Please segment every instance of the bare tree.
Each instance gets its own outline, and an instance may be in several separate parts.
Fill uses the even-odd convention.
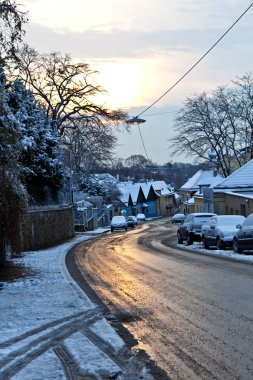
[[[18,9],[15,1],[8,0],[0,1],[0,63],[1,65],[5,64],[8,60],[12,59],[16,59],[17,55],[17,49],[22,40],[22,37],[24,33],[23,26],[27,21],[26,13],[22,12]]]
[[[76,128],[70,131],[68,130],[65,131],[65,137],[68,141],[72,156],[72,164],[74,171],[81,173],[82,172],[86,172],[90,173],[100,167],[105,165],[112,160],[113,151],[117,140],[114,134],[114,130],[110,124],[103,125],[97,123],[93,123],[87,120],[80,120],[76,122]]]
[[[232,88],[220,87],[210,94],[204,93],[187,98],[184,106],[178,113],[175,122],[176,135],[171,140],[171,146],[175,153],[179,151],[194,156],[198,159],[210,160],[209,154],[210,150],[215,151],[217,158],[216,162],[221,169],[224,176],[228,176],[231,172],[233,163],[240,167],[244,164],[247,158],[242,154],[242,150],[247,144],[248,135],[247,128],[243,127],[244,121],[244,117],[242,111],[241,97],[237,87]],[[248,101],[246,107],[249,107]]]
[[[79,127],[79,122],[102,125],[108,123],[117,123],[125,120],[126,114],[119,110],[110,110],[104,106],[96,103],[96,96],[105,92],[101,87],[92,83],[92,76],[97,73],[91,70],[87,64],[83,63],[73,63],[69,55],[63,55],[59,53],[54,53],[43,55],[30,48],[25,46],[20,55],[20,62],[19,66],[20,74],[26,85],[44,105],[52,121],[54,129],[59,131],[60,135],[63,136],[66,130],[73,130]]]
[[[146,167],[150,165],[153,165],[152,161],[147,159],[142,155],[140,154],[135,154],[137,155],[132,155],[125,159],[126,166],[131,167]]]
[[[248,153],[250,159],[253,159],[253,77],[252,73],[247,73],[242,77],[232,82],[238,86],[237,96],[239,97],[237,102],[240,106],[239,114],[240,120],[240,126],[241,124],[240,132],[243,136],[245,143],[245,147],[244,145],[246,155]]]
[[[125,165],[131,169],[131,175],[134,176],[135,180],[144,179],[146,179],[150,177],[150,168],[152,168],[157,165],[150,160],[145,158],[143,155],[138,154],[136,155],[132,155],[125,159]]]

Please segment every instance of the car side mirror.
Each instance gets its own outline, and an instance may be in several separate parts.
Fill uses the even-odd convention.
[[[237,230],[238,229],[241,229],[243,227],[241,226],[243,225],[240,224],[236,225]]]

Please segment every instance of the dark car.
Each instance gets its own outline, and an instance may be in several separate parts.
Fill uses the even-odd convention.
[[[210,213],[192,213],[188,215],[187,215],[185,220],[184,222],[179,228],[177,232],[178,244],[182,244],[185,240],[189,246],[190,245],[195,241],[201,241],[201,231],[202,225],[206,223],[211,217],[215,215],[216,214]]]
[[[127,219],[127,223],[128,227],[130,227],[134,228],[137,223],[137,221],[135,217],[133,216],[128,216]]]
[[[242,224],[238,224],[237,226],[238,230],[233,240],[233,246],[234,252],[239,253],[240,253],[244,250],[253,250],[253,214],[252,212],[245,220]]]

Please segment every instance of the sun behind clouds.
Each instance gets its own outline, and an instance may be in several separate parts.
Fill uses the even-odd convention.
[[[99,83],[107,92],[105,96],[101,96],[101,101],[104,101],[108,107],[112,109],[123,108],[128,108],[136,104],[138,95],[138,91],[140,88],[140,79],[141,81],[140,68],[138,62],[127,60],[128,61],[117,62],[117,64],[114,62],[104,62],[99,70],[98,79]]]

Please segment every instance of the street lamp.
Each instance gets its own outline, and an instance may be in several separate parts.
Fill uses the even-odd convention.
[[[138,117],[139,116],[136,116],[131,118],[127,120],[126,119],[126,123],[131,124],[142,124],[146,122],[146,120]]]
[[[138,117],[139,116],[136,116],[131,118],[127,120],[126,119],[126,123],[131,124],[136,124],[138,127],[139,132],[142,143],[147,160],[149,160],[149,159],[144,142],[140,128],[140,125],[138,124],[142,124],[146,122],[146,120]]]

